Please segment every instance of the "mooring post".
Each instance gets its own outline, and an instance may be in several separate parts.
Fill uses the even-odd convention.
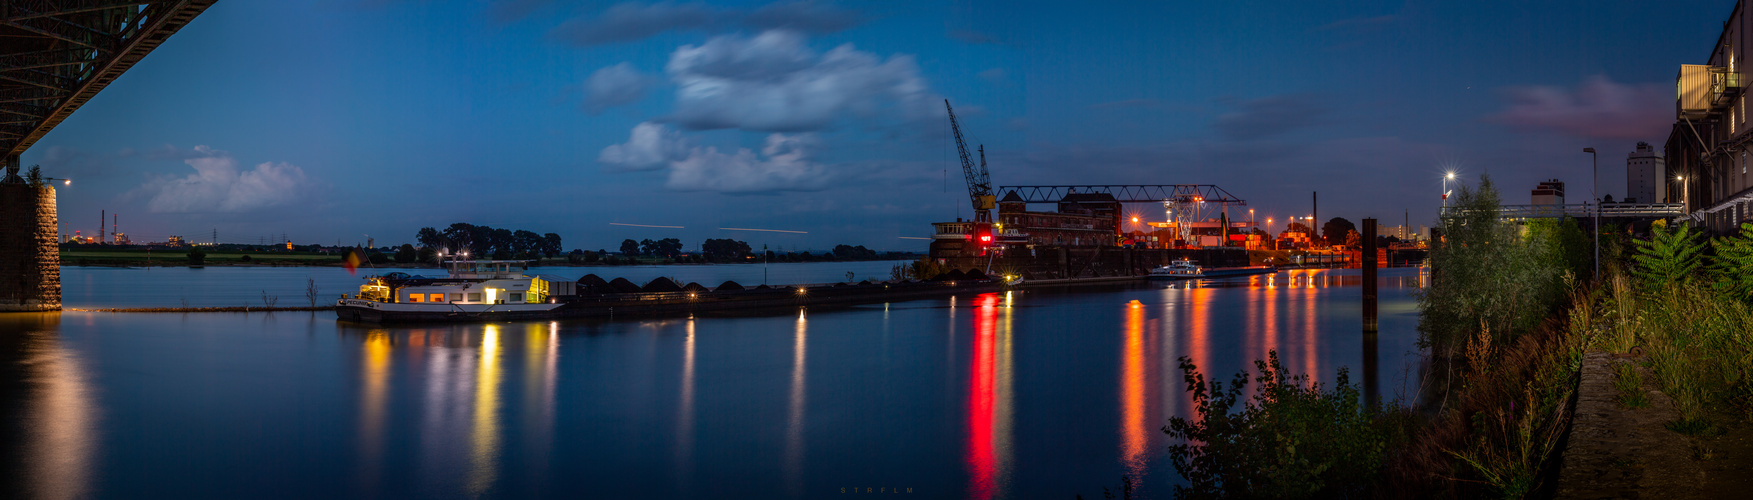
[[[1362,283],[1363,287],[1363,331],[1368,332],[1374,332],[1378,331],[1377,296],[1377,248],[1376,244],[1377,224],[1376,218],[1364,218],[1363,223],[1361,266],[1363,273]]]
[[[1371,404],[1379,402],[1379,389],[1377,385],[1378,355],[1378,326],[1377,247],[1376,243],[1377,227],[1377,220],[1372,218],[1363,219],[1361,267],[1363,272],[1362,282],[1363,288],[1362,310],[1363,314],[1363,369],[1365,400]]]

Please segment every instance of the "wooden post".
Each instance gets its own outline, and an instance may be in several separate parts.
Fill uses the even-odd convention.
[[[1363,223],[1361,266],[1363,273],[1362,283],[1363,287],[1363,331],[1372,333],[1378,331],[1377,286],[1377,247],[1376,249],[1377,220],[1372,218],[1364,218]]]

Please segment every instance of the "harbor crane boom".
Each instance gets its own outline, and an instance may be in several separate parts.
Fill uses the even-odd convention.
[[[966,147],[963,137],[949,101],[945,99],[946,108],[959,154],[975,216],[974,222],[988,224],[992,222],[991,211],[995,206],[996,198],[993,191],[984,157],[983,144],[979,148],[980,164],[976,167]]]

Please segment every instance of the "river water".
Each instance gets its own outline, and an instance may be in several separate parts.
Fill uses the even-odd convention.
[[[1140,496],[1166,498],[1179,479],[1167,460],[1166,419],[1190,408],[1175,360],[1184,355],[1224,378],[1274,349],[1293,372],[1316,372],[1329,383],[1341,367],[1387,399],[1416,386],[1416,270],[1394,269],[1382,275],[1380,335],[1361,335],[1359,270],[1295,271],[1225,282],[978,294],[835,309],[785,311],[768,315],[625,321],[569,321],[376,328],[335,322],[332,313],[114,313],[0,314],[0,456],[4,498],[688,498],[705,497],[816,498],[867,491],[916,498],[1097,498],[1125,473],[1138,479]],[[328,297],[352,290],[359,280],[333,268],[98,269],[64,267],[65,304],[78,308],[260,304],[264,293],[287,305],[303,305],[307,277]],[[573,278],[592,271],[606,278],[674,276],[711,285],[727,279],[759,283],[759,265],[536,269]],[[891,263],[773,264],[771,283],[825,282],[885,276]]]

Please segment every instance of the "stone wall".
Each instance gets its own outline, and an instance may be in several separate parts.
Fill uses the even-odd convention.
[[[61,293],[57,230],[57,213],[55,191],[51,186],[35,187],[23,184],[0,184],[0,311],[55,311],[61,309]]]

